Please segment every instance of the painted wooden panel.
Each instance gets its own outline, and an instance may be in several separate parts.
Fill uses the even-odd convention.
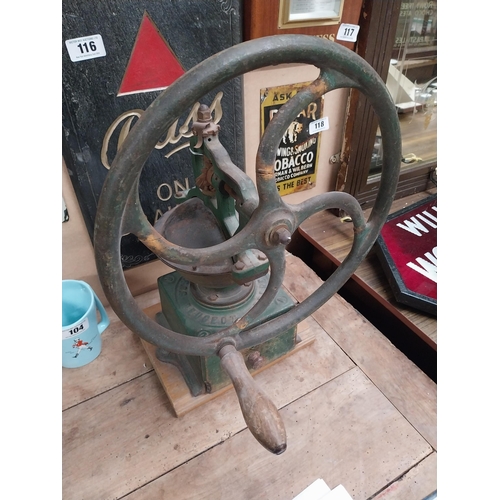
[[[87,0],[63,0],[62,7],[63,154],[91,239],[100,191],[119,145],[140,115],[162,91],[183,73],[215,53],[242,41],[241,0],[201,2],[159,2],[152,0]],[[190,107],[180,118],[173,137],[169,137],[166,145],[151,152],[140,178],[140,200],[146,215],[152,223],[173,205],[175,192],[194,185],[190,154],[187,147],[173,153],[179,146],[188,146]],[[243,125],[241,83],[239,77],[204,96],[207,105],[220,101],[222,112],[220,136],[234,163],[243,168]],[[125,269],[156,258],[133,234],[122,238],[122,264]],[[185,123],[186,131],[180,129]]]

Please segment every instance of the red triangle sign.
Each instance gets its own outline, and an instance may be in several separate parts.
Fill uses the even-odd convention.
[[[162,90],[171,84],[185,72],[179,62],[147,13],[145,11],[136,39],[119,91],[118,96],[151,91]]]

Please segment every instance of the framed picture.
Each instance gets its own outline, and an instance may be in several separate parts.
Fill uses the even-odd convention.
[[[341,19],[344,0],[280,0],[279,23],[279,28],[288,28],[318,26],[339,24]]]
[[[245,41],[261,37],[282,34],[303,34],[321,37],[342,45],[351,50],[354,49],[356,40],[349,40],[338,36],[341,25],[359,25],[363,0],[265,0],[244,0],[244,35]]]

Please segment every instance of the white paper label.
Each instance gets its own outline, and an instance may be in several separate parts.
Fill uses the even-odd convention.
[[[89,36],[67,40],[65,42],[71,61],[75,62],[105,56],[106,52],[101,35],[98,34]]]
[[[62,338],[63,340],[79,336],[89,328],[89,323],[88,318],[85,318],[82,322],[69,329],[63,330],[62,333]]]
[[[322,131],[330,129],[329,128],[329,122],[328,117],[324,117],[310,123],[309,126],[309,134],[312,135]]]
[[[338,31],[336,39],[343,41],[356,42],[358,34],[360,27],[359,25],[347,24],[341,24]]]

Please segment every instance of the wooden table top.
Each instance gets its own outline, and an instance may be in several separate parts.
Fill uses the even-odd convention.
[[[366,288],[376,299],[384,307],[406,324],[431,347],[437,351],[437,318],[431,314],[423,312],[417,309],[397,302],[387,277],[384,272],[378,256],[372,250],[355,272],[352,278]],[[300,234],[325,255],[338,265],[347,255],[351,248],[353,236],[352,231],[352,223],[346,223],[329,211],[324,211],[316,214],[305,221],[299,228]],[[437,192],[436,188],[394,201],[389,214],[391,214],[424,199]],[[370,209],[364,211],[366,219],[369,215]]]
[[[315,336],[312,343],[256,375],[255,379],[279,408],[287,430],[288,447],[284,454],[275,456],[260,446],[247,429],[233,389],[180,417],[176,417],[138,336],[129,331],[110,310],[111,324],[103,334],[103,347],[100,356],[90,364],[77,369],[63,369],[63,450],[62,492],[64,500],[147,499],[291,499],[320,477],[332,488],[342,483],[353,499],[389,499],[420,500],[436,490],[437,439],[436,434],[436,385],[358,312],[337,295],[299,326]],[[298,258],[288,254],[285,287],[299,303],[321,284],[321,280]],[[155,290],[137,298],[141,307],[146,308],[160,302]]]

